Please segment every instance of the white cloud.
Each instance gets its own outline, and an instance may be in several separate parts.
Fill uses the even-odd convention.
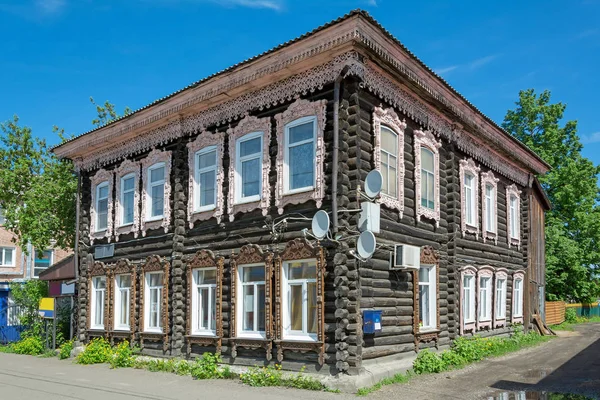
[[[40,13],[48,15],[60,13],[66,6],[67,4],[66,0],[35,0],[35,7]]]
[[[585,144],[600,143],[600,132],[596,132],[588,135],[582,135],[581,138],[582,143]]]
[[[377,1],[378,0],[367,0],[365,1],[367,5],[376,7],[378,6]]]
[[[493,55],[489,55],[481,58],[479,58],[469,63],[467,66],[469,69],[474,70],[478,69],[488,64],[494,60],[499,57],[498,53]]]
[[[459,65],[452,65],[454,66],[450,66],[442,68],[438,68],[434,69],[434,72],[439,75],[441,75],[446,74],[459,68]]]
[[[227,6],[239,6],[253,8],[258,8],[269,9],[279,11],[283,9],[284,5],[283,1],[279,0],[213,0],[212,2]]]

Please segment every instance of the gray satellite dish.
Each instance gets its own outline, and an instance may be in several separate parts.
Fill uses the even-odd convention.
[[[360,234],[357,243],[357,250],[358,254],[361,258],[366,259],[370,258],[374,254],[376,247],[376,239],[374,235],[371,231],[365,231]]]
[[[380,171],[376,170],[372,170],[367,174],[365,181],[365,186],[364,191],[368,198],[374,198],[378,196],[382,189],[383,179]]]
[[[318,239],[323,239],[327,234],[329,230],[330,224],[330,219],[327,212],[323,210],[321,210],[316,213],[312,219],[312,232],[314,236]]]

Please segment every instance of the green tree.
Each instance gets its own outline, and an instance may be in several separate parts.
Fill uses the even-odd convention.
[[[15,304],[20,310],[20,324],[27,328],[23,333],[22,337],[33,336],[41,337],[43,330],[42,318],[38,314],[39,303],[42,298],[48,296],[48,291],[47,282],[38,280],[29,280],[23,283],[21,282],[10,282],[10,292]]]
[[[107,100],[103,105],[97,104],[93,98],[94,97],[90,97],[90,102],[95,106],[97,114],[97,118],[92,120],[92,124],[98,127],[103,126],[117,119],[132,113],[132,111],[129,107],[125,107],[122,115],[119,115],[116,111],[114,105]]]
[[[516,103],[516,108],[507,112],[502,125],[504,129],[520,140],[544,159],[552,168],[551,172],[539,178],[549,197],[553,208],[546,214],[546,291],[549,300],[561,299],[586,302],[594,300],[600,295],[600,286],[595,271],[600,262],[600,209],[598,203],[600,196],[597,177],[600,172],[600,167],[580,154],[583,146],[577,134],[577,121],[568,121],[562,125],[566,105],[562,103],[551,103],[551,94],[548,90],[537,95],[533,89],[519,92],[519,99]]]

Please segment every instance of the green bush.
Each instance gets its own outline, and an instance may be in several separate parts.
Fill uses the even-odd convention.
[[[567,308],[565,314],[565,321],[568,323],[577,323],[577,319],[578,317],[576,312],[575,309],[571,308]]]
[[[420,351],[417,357],[413,363],[413,368],[415,373],[419,374],[428,373],[438,373],[446,370],[448,366],[439,354],[434,353],[427,349],[423,349],[425,350]]]
[[[303,367],[299,373],[283,379],[283,385],[287,387],[299,389],[312,390],[319,391],[323,390],[327,390],[327,387],[318,380],[311,377],[303,374],[305,368]]]
[[[71,352],[73,349],[74,342],[73,340],[69,340],[64,343],[63,344],[59,349],[59,359],[62,359],[61,360],[70,358]]]
[[[12,348],[16,354],[39,355],[44,353],[45,347],[40,337],[34,336],[30,336],[21,340],[13,345]]]
[[[77,356],[76,361],[79,364],[91,364],[106,363],[110,361],[112,357],[112,350],[110,344],[106,339],[102,338],[95,338],[87,345],[81,353]]]
[[[132,367],[135,359],[134,354],[134,350],[126,339],[120,343],[112,350],[112,354],[109,361],[111,368],[127,368]]]
[[[441,353],[441,358],[443,363],[448,367],[456,368],[464,365],[467,363],[465,359],[459,354],[458,353],[451,350],[446,350]]]
[[[222,362],[220,355],[209,353],[204,353],[202,357],[196,360],[190,371],[193,378],[198,379],[229,379],[234,375],[227,366],[222,367],[218,365]]]
[[[274,366],[262,367],[250,367],[247,372],[241,374],[240,377],[241,381],[245,384],[256,387],[271,386],[282,386],[283,376],[281,369],[281,365],[278,364]]]
[[[0,353],[13,353],[15,352],[13,346],[14,345],[9,344],[8,345],[4,345],[0,346]]]

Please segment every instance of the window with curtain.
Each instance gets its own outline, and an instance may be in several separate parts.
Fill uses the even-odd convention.
[[[214,335],[216,332],[216,309],[217,271],[216,269],[205,269],[203,268],[194,270],[193,275],[192,310],[192,323],[193,329],[192,334],[207,334]]]
[[[240,266],[238,271],[240,283],[238,303],[241,306],[236,314],[241,320],[241,325],[240,336],[258,336],[263,337],[265,333],[265,303],[266,299],[265,288],[265,265],[251,265],[249,266]]]
[[[145,277],[146,281],[145,292],[145,316],[144,320],[145,326],[145,330],[149,332],[162,332],[162,311],[163,301],[162,297],[163,291],[163,272],[148,272]]]
[[[98,276],[92,278],[92,285],[91,314],[91,329],[104,329],[104,306],[105,302],[106,280],[106,276]]]
[[[35,277],[39,277],[40,273],[47,269],[53,264],[54,252],[53,250],[46,250],[41,252],[35,251],[34,266],[33,272]]]
[[[134,205],[135,191],[135,174],[129,174],[121,178],[121,226],[133,224],[134,220],[134,211],[135,203]]]
[[[496,281],[496,296],[495,300],[496,304],[496,319],[504,319],[506,316],[506,300],[507,296],[506,283],[506,279],[502,278],[498,278]]]
[[[263,132],[255,132],[244,136],[237,140],[236,145],[236,157],[235,178],[236,182],[235,199],[236,203],[250,202],[260,200],[262,174]]]
[[[381,126],[380,132],[381,138],[381,153],[380,170],[383,178],[382,193],[386,194],[393,197],[397,197],[398,193],[397,183],[398,181],[398,135],[393,131],[387,127]]]
[[[484,217],[485,219],[485,223],[486,231],[492,233],[496,232],[495,220],[494,216],[496,215],[496,205],[494,200],[495,196],[495,190],[494,186],[490,184],[485,184],[485,200],[486,208]]]
[[[116,275],[115,280],[115,299],[114,303],[115,315],[115,329],[120,330],[129,330],[130,326],[130,304],[131,276],[130,274],[123,274],[121,275]]]
[[[476,202],[475,201],[475,179],[473,175],[466,173],[464,175],[464,191],[465,211],[466,223],[471,226],[475,225]]]
[[[510,206],[510,222],[509,220],[510,225],[511,239],[519,239],[519,229],[518,222],[517,207],[518,199],[515,195],[511,195],[509,204]]]
[[[96,231],[98,232],[106,230],[108,226],[108,204],[109,200],[108,198],[109,190],[108,181],[99,184],[96,188],[96,205],[95,203],[96,211]]]
[[[150,207],[148,209],[148,213],[147,219],[151,220],[163,218],[164,210],[165,173],[165,163],[159,163],[148,168],[148,194]]]
[[[430,266],[422,265],[419,270],[419,309],[420,327],[422,330],[433,329],[437,329],[437,292],[436,283],[437,283],[435,266],[431,265]]]
[[[435,209],[435,156],[432,151],[422,146],[421,151],[421,206],[431,209]]]
[[[303,260],[301,261],[288,261],[283,264],[283,299],[284,303],[282,308],[284,313],[284,337],[304,337],[315,341],[318,330],[317,305],[317,282],[316,260]]]
[[[0,267],[11,267],[15,266],[15,256],[16,248],[10,247],[0,247]]]
[[[475,318],[475,277],[472,275],[463,275],[463,308],[464,322],[467,323],[474,322]]]
[[[305,117],[287,124],[285,130],[284,179],[284,186],[285,192],[289,192],[300,191],[314,188],[315,182],[315,167],[316,147],[315,143],[316,133],[316,117]]]
[[[523,281],[520,277],[514,280],[513,299],[513,317],[523,317]]]
[[[195,202],[195,211],[206,211],[215,208],[216,204],[216,196],[217,190],[216,186],[217,172],[217,146],[209,146],[197,152],[195,157],[196,179],[196,195],[194,200]]]
[[[479,277],[479,293],[478,297],[479,303],[479,321],[489,321],[491,318],[491,277]]]

